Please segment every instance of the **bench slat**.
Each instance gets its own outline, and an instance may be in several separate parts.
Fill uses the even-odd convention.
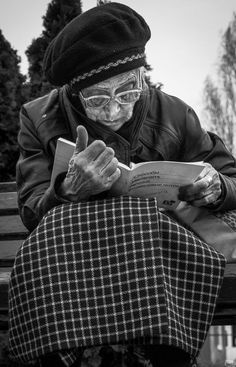
[[[0,192],[7,192],[11,191],[12,192],[16,192],[17,188],[16,187],[16,182],[0,182]]]
[[[3,259],[14,259],[18,250],[21,245],[23,241],[21,238],[20,240],[6,241],[0,241],[0,260]]]
[[[225,309],[222,313],[216,312],[213,319],[212,324],[213,325],[236,325],[235,308],[231,309],[228,309],[226,313]]]
[[[0,267],[9,267],[13,266],[16,254],[21,245],[23,241],[22,238],[21,240],[5,241],[0,241]]]
[[[231,262],[227,263],[224,276],[228,277],[232,277],[236,279],[236,261]]]
[[[8,287],[11,271],[11,267],[9,268],[0,268],[0,301],[1,299],[0,306],[0,312],[6,312],[8,309]]]
[[[0,216],[19,214],[17,200],[17,195],[15,192],[11,192],[3,193],[0,192]]]
[[[17,196],[16,192],[5,192],[7,193],[0,192],[0,208],[2,209],[7,208],[5,209],[12,208],[17,208]]]
[[[9,216],[5,216],[0,218],[0,240],[18,239],[25,238],[25,237],[28,232],[28,231],[23,224],[19,216],[20,215],[13,215]]]
[[[228,306],[234,305],[235,307],[235,316],[236,314],[236,285],[235,287],[236,278],[234,277],[226,277],[223,279],[223,283],[220,291],[219,296],[217,300],[217,304],[222,307],[223,306],[230,307]]]

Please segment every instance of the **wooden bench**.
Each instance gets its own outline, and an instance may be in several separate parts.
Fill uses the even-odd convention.
[[[16,184],[13,182],[9,183],[0,183],[0,332],[7,332],[8,324],[8,320],[7,316],[8,310],[8,286],[11,270],[17,250],[23,241],[27,236],[28,232],[22,223],[19,215],[17,205]],[[221,291],[219,296],[215,313],[213,320],[213,325],[236,325],[236,261],[233,263],[228,263],[226,268],[225,275]],[[0,365],[2,366],[5,364],[1,364],[1,353],[0,355]]]
[[[14,181],[9,183],[0,183],[0,366],[9,366],[7,355],[7,342],[8,320],[8,285],[11,271],[17,251],[24,239],[27,237],[28,231],[23,224],[19,216],[17,205],[16,185]]]

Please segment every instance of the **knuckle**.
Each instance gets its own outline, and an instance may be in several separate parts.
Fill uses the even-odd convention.
[[[204,199],[203,197],[203,204],[206,205],[211,203],[212,201],[213,200],[209,197],[205,197]]]
[[[74,165],[76,169],[82,170],[86,170],[87,165],[87,161],[85,157],[82,157],[79,159],[74,160]]]
[[[91,165],[86,165],[88,166],[83,166],[82,174],[84,178],[88,179],[89,180],[94,181],[96,177],[96,173],[95,172],[92,168]]]
[[[87,151],[85,148],[85,150],[75,155],[74,157],[77,162],[84,161],[88,160],[87,159],[88,153],[87,155]]]

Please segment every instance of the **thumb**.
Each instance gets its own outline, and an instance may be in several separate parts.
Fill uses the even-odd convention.
[[[79,153],[86,149],[88,144],[88,135],[87,131],[85,127],[81,125],[80,124],[77,128],[77,136],[75,149],[74,153],[78,154]]]

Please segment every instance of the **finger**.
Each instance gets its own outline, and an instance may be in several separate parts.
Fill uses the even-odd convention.
[[[211,170],[203,179],[193,184],[196,184],[195,189],[197,190],[195,190],[196,192],[199,188],[199,192],[209,190],[213,191],[221,187],[221,183],[218,172],[214,170]]]
[[[118,168],[112,173],[114,174],[112,174],[108,177],[107,178],[105,181],[105,183],[106,189],[109,189],[115,182],[120,176],[121,174],[121,172],[119,168]]]
[[[209,182],[203,179],[202,179],[198,181],[197,181],[192,184],[187,185],[179,187],[179,199],[183,201],[187,201],[192,200],[193,197],[198,193],[204,192],[209,186]]]
[[[101,140],[95,140],[81,153],[89,162],[93,162],[103,153],[106,148],[106,144]]]
[[[77,154],[83,151],[87,148],[88,142],[88,135],[87,131],[85,127],[81,125],[80,124],[77,128],[77,136],[75,150],[75,154]]]
[[[95,168],[102,173],[102,172],[106,167],[109,163],[110,164],[114,157],[115,153],[113,149],[109,147],[106,147],[97,158],[95,162]],[[118,165],[118,160],[117,163]]]
[[[206,206],[210,204],[214,204],[220,195],[220,191],[216,191],[218,192],[212,192],[209,194],[201,198],[190,201],[187,202],[191,204],[191,205],[199,207],[204,206]]]
[[[105,177],[109,177],[117,170],[118,166],[118,160],[115,158],[113,158],[104,168],[101,172],[101,174]]]
[[[208,186],[206,190],[204,190],[194,193],[189,193],[185,195],[184,200],[182,197],[181,200],[189,202],[191,202],[199,200],[203,200],[205,203],[206,206],[207,202],[207,197],[215,197],[215,200],[217,200],[220,195],[222,190],[220,181],[217,180]]]
[[[197,181],[203,178],[208,175],[210,170],[211,170],[212,166],[208,163],[204,162],[205,167],[204,168],[198,177],[196,181]]]
[[[180,199],[180,200],[184,201],[191,202],[198,200],[200,200],[209,195],[212,194],[212,190],[210,189],[208,189],[206,190],[194,193],[190,193],[186,194],[183,198],[183,196],[179,197]]]
[[[186,200],[189,200],[189,197],[193,196],[196,194],[200,194],[205,192],[208,188],[212,187],[218,183],[220,183],[219,176],[218,178],[218,173],[215,172],[217,171],[208,171],[209,172],[200,179],[199,177],[198,180],[191,184],[186,185],[179,188],[179,193],[180,197],[185,197]]]

